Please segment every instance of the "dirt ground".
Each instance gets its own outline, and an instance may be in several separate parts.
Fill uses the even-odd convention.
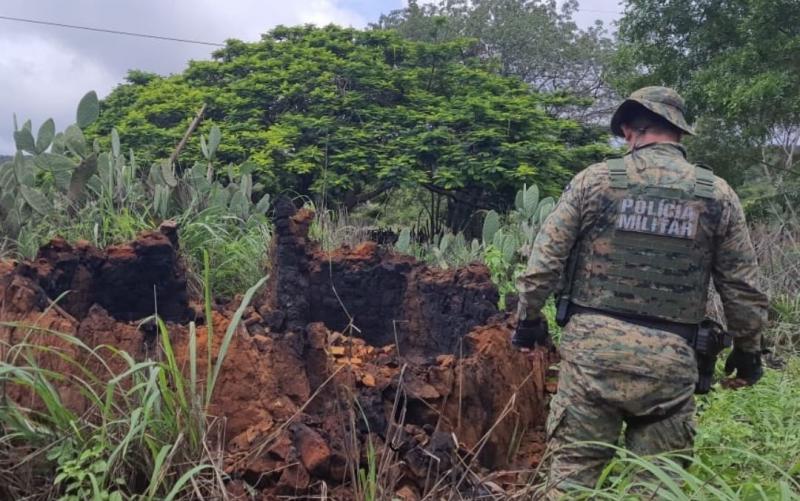
[[[510,347],[508,315],[497,310],[498,294],[485,267],[477,264],[454,270],[437,270],[372,243],[325,253],[307,238],[313,214],[282,201],[277,204],[269,282],[247,309],[225,359],[209,413],[224,420],[226,461],[231,493],[244,493],[244,483],[269,495],[302,495],[316,491],[323,480],[336,496],[346,499],[354,465],[365,464],[367,443],[372,443],[403,499],[416,499],[444,474],[463,481],[463,489],[477,488],[468,471],[498,471],[535,465],[539,460],[548,391],[545,375],[555,356],[544,348],[528,357]],[[176,226],[167,223],[127,244],[97,250],[86,243],[55,240],[42,248],[34,262],[0,264],[0,317],[74,335],[90,346],[108,345],[123,349],[138,359],[161,356],[152,329],[138,321],[156,312],[167,321],[179,363],[187,365],[189,321],[197,323],[198,352],[205,353],[207,320],[187,293],[185,268],[180,261]],[[12,345],[26,335],[29,342],[65,346],[53,333],[15,328],[0,329],[1,340]],[[240,300],[218,302],[213,313],[214,333],[224,332]],[[77,411],[89,404],[65,386],[62,397]],[[29,394],[20,390],[11,395],[19,402],[36,407]],[[69,367],[55,358],[42,362],[57,371],[70,371]]]

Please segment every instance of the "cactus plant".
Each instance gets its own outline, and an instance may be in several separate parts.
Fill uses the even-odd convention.
[[[36,212],[43,216],[48,217],[53,214],[54,208],[48,199],[36,189],[25,185],[20,185],[20,194],[27,204]]]
[[[410,229],[406,227],[402,229],[394,246],[396,250],[402,253],[407,254],[409,253],[411,245],[411,233]]]
[[[257,203],[255,207],[255,213],[263,215],[266,213],[270,206],[271,199],[269,193],[262,195],[262,197]]]
[[[75,125],[70,125],[64,132],[64,138],[67,149],[75,155],[84,158],[89,154],[89,149],[83,133],[80,128]]]
[[[31,167],[32,161],[29,161],[28,158],[23,155],[21,151],[18,151],[15,156],[13,164],[16,181],[17,185],[33,186],[35,182],[35,170]]]
[[[484,245],[487,245],[493,241],[495,235],[500,227],[500,219],[499,215],[496,211],[492,210],[486,214],[484,221],[482,235]]]
[[[527,218],[533,217],[533,216],[536,211],[539,204],[539,191],[537,186],[533,185],[528,187],[524,184],[522,189],[518,191],[515,200],[515,207],[517,211],[522,213]]]
[[[76,123],[78,127],[82,129],[87,127],[93,123],[99,116],[99,102],[98,97],[95,91],[89,91],[80,101],[76,113]]]
[[[52,118],[50,118],[41,125],[38,131],[35,146],[35,151],[38,155],[44,153],[50,146],[55,136],[55,124]]]
[[[555,201],[552,197],[548,197],[541,201],[538,208],[538,222],[540,227],[544,222],[547,217],[555,206]]]
[[[121,156],[121,147],[120,138],[118,132],[116,128],[112,128],[111,135],[111,142],[112,154],[115,158]]]
[[[35,142],[31,130],[31,121],[26,121],[23,128],[14,132],[14,137],[16,145],[18,151],[25,151],[34,154],[36,153]]]
[[[88,157],[83,159],[76,169],[74,170],[70,179],[67,198],[73,205],[77,204],[84,194],[86,187],[97,170],[97,157],[93,154]]]
[[[65,218],[50,224],[54,227],[71,223],[74,216],[84,210],[101,215],[125,209],[134,212],[144,220],[194,214],[209,208],[232,214],[245,225],[253,217],[263,218],[270,207],[270,196],[264,193],[255,204],[252,197],[264,188],[254,182],[250,165],[227,166],[228,182],[214,176],[213,158],[221,142],[221,132],[218,126],[211,127],[208,138],[199,138],[208,161],[178,173],[168,160],[153,163],[143,177],[133,151],[128,155],[123,155],[122,140],[117,129],[112,129],[107,142],[91,137],[91,144],[82,130],[95,122],[99,114],[99,103],[96,93],[90,91],[81,100],[76,111],[76,123],[67,126],[63,132],[57,132],[54,121],[50,118],[41,124],[34,140],[32,123],[28,120],[19,127],[14,116],[17,153],[13,160],[0,165],[0,236],[19,242],[20,232],[39,223],[41,218],[32,217],[33,213],[54,218]]]
[[[221,140],[221,133],[220,129],[217,125],[213,125],[209,131],[208,146],[207,151],[208,155],[205,157],[209,160],[213,159]]]
[[[166,218],[169,206],[170,190],[168,186],[162,185],[156,185],[154,193],[154,199],[153,208],[155,213],[162,219]]]

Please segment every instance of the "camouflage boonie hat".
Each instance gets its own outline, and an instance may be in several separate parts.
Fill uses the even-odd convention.
[[[670,88],[659,86],[648,86],[640,89],[632,93],[616,110],[611,120],[611,130],[616,136],[623,137],[621,125],[634,109],[642,106],[662,117],[687,134],[694,135],[694,131],[685,118],[685,101],[676,91]]]

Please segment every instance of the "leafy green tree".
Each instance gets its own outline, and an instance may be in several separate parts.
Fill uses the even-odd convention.
[[[619,51],[615,64],[616,85],[623,93],[646,84],[664,84],[677,87],[686,96],[691,112],[697,119],[700,136],[690,142],[694,158],[706,161],[736,185],[742,185],[751,197],[745,201],[752,205],[778,207],[790,212],[800,199],[800,169],[797,148],[800,143],[800,10],[795,0],[629,0],[619,27]]]
[[[567,1],[558,9],[556,2],[544,0],[441,0],[437,3],[422,5],[412,0],[407,7],[382,16],[376,26],[397,30],[405,37],[412,40],[433,42],[450,41],[464,36],[481,41],[477,47],[480,56],[496,62],[500,74],[519,77],[538,91],[559,92],[583,98],[594,105],[577,107],[570,110],[570,115],[585,120],[604,115],[614,102],[603,79],[603,73],[612,53],[612,41],[607,37],[602,22],[582,31],[571,18],[579,6],[576,0]]]
[[[254,44],[231,40],[208,61],[193,61],[183,73],[164,78],[138,74],[112,92],[104,103],[97,132],[104,133],[114,125],[132,148],[153,158],[168,156],[199,108],[208,104],[202,131],[218,124],[224,134],[216,156],[226,162],[245,162],[264,191],[292,190],[303,195],[325,195],[326,199],[350,208],[398,186],[418,186],[431,194],[431,215],[452,227],[462,227],[476,209],[511,206],[516,189],[523,183],[538,184],[546,193],[557,194],[572,172],[606,153],[605,135],[571,120],[558,117],[556,110],[575,103],[574,99],[532,92],[522,81],[493,73],[475,54],[475,42],[462,39],[439,43],[409,41],[393,31],[363,30],[323,27],[276,28]],[[201,159],[199,144],[194,140],[179,158],[183,165]]]

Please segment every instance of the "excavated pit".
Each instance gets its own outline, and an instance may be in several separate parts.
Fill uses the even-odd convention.
[[[391,455],[391,479],[404,500],[421,495],[440,474],[459,478],[467,463],[471,468],[497,470],[537,463],[547,396],[545,374],[554,354],[544,348],[527,357],[510,347],[507,319],[496,307],[498,296],[485,267],[477,264],[454,270],[438,270],[370,243],[325,254],[307,238],[313,215],[284,200],[277,202],[270,275],[267,287],[255,298],[230,346],[209,412],[225,419],[225,468],[231,478],[231,494],[244,492],[243,483],[267,494],[301,496],[315,492],[321,480],[333,488],[333,498],[349,499],[352,466],[362,464],[368,441],[376,447],[379,456]],[[133,242],[101,251],[84,244],[71,245],[59,240],[44,247],[34,263],[0,264],[0,319],[35,323],[39,326],[76,335],[89,346],[113,345],[140,359],[159,356],[157,348],[136,321],[154,313],[153,292],[155,287],[159,315],[168,316],[171,339],[180,365],[187,366],[189,309],[184,268],[178,256],[174,227],[168,225]],[[65,382],[59,390],[70,407],[82,412],[89,406],[78,390]],[[224,332],[237,304],[216,305],[213,320],[216,332]],[[33,333],[34,342],[76,351],[45,330]],[[25,335],[19,328],[0,328],[0,341],[12,345]],[[36,407],[29,392],[19,387],[9,390],[13,399]],[[71,371],[56,356],[41,362],[60,373]],[[206,327],[197,326],[197,352],[206,352]],[[523,454],[513,454],[521,434]],[[481,488],[469,479],[461,489]],[[69,290],[55,308],[50,302]],[[111,369],[122,371],[122,365],[110,360]],[[198,378],[205,379],[204,364],[200,364]],[[211,350],[216,352],[219,334]]]
[[[308,227],[313,214],[304,210],[296,212],[290,201],[284,200],[277,205],[275,223],[276,231],[273,254],[277,257],[273,282],[264,301],[270,311],[266,316],[273,319],[271,329],[278,331],[300,329],[313,322],[320,322],[332,329],[359,337],[375,347],[396,343],[401,352],[429,356],[455,353],[460,349],[463,337],[471,330],[497,315],[498,293],[485,266],[474,264],[454,270],[433,269],[408,256],[397,255],[373,242],[366,242],[353,249],[343,248],[326,254],[308,243]]]

